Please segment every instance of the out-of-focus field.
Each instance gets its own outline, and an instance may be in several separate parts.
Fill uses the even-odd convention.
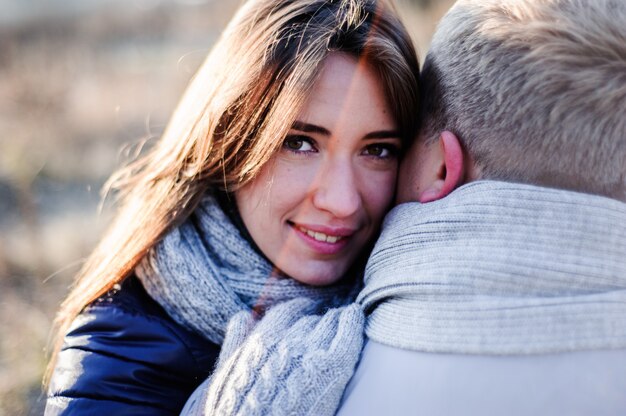
[[[158,137],[186,84],[241,1],[234,0],[115,0],[50,2],[46,0],[1,0],[0,5],[0,416],[42,414],[44,401],[40,382],[47,358],[45,350],[55,312],[81,264],[96,242],[111,216],[108,205],[99,211],[100,189],[109,174],[126,159],[124,149],[148,138]],[[436,22],[453,0],[404,0],[399,7],[413,35],[419,54],[423,57]]]

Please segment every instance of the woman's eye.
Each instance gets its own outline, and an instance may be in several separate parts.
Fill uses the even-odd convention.
[[[302,136],[288,136],[283,143],[283,147],[288,150],[294,152],[300,153],[301,152],[311,152],[315,150],[311,141],[309,138]]]
[[[364,151],[364,155],[376,157],[382,159],[386,159],[394,157],[397,155],[399,149],[392,145],[388,144],[373,144],[367,146]]]

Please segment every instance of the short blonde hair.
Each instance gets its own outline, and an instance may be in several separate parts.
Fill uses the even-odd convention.
[[[451,130],[457,135],[481,169],[481,177],[524,182],[600,194],[626,201],[626,2],[622,0],[459,0],[439,24],[425,62],[422,77],[422,138],[431,139],[441,130]]]

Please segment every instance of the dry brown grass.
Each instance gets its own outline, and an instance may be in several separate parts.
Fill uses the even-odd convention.
[[[98,216],[99,189],[106,177],[120,162],[120,149],[124,143],[138,143],[142,138],[158,136],[184,87],[239,2],[215,0],[194,5],[170,1],[151,8],[137,6],[109,7],[72,17],[42,18],[34,21],[0,26],[0,331],[0,415],[41,414],[43,406],[40,379],[46,363],[45,347],[54,313],[81,262],[96,242],[110,216],[107,208]],[[452,0],[431,1],[430,8],[422,10],[405,0],[400,6],[421,55],[425,52],[436,21],[449,6]]]

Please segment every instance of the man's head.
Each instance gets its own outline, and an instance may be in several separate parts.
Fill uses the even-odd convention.
[[[424,64],[421,134],[403,164],[399,189],[399,201],[416,200],[426,202],[441,198],[461,184],[476,179],[494,179],[521,182],[593,193],[626,200],[626,3],[622,0],[459,0],[439,24]]]

